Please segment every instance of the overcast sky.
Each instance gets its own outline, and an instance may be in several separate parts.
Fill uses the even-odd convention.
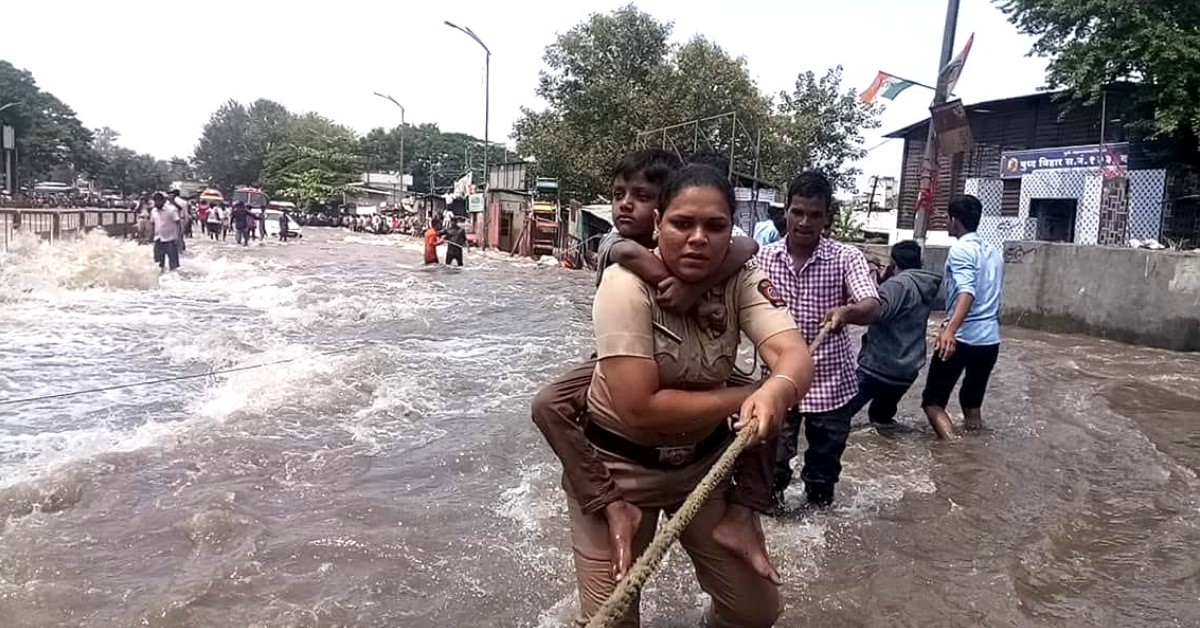
[[[48,3],[6,2],[0,56],[33,73],[40,86],[70,104],[88,127],[110,126],[121,132],[124,146],[161,157],[190,156],[202,127],[214,109],[231,97],[247,103],[261,97],[276,100],[295,112],[315,111],[360,131],[398,124],[399,110],[371,92],[390,93],[406,107],[408,123],[435,122],[444,130],[483,135],[484,53],[472,40],[442,24],[444,19],[471,27],[492,50],[490,138],[505,142],[522,106],[541,107],[533,93],[545,45],[593,12],[607,12],[627,2],[441,0],[434,2],[345,0],[317,3],[246,0],[170,1],[90,0]],[[798,72],[844,65],[846,86],[861,90],[882,70],[921,82],[933,83],[945,11],[945,0],[739,0],[735,2],[664,0],[643,0],[636,5],[660,19],[673,21],[676,42],[702,33],[734,55],[744,55],[760,88],[770,93],[791,89]],[[1025,57],[1032,40],[1018,34],[989,0],[962,0],[956,52],[972,31],[976,41],[956,92],[968,103],[1029,93],[1044,85],[1044,60]],[[865,146],[876,146],[882,134],[926,117],[931,93],[915,86],[887,105],[882,128],[869,134]],[[901,142],[893,141],[873,150],[861,166],[867,174],[899,175]]]

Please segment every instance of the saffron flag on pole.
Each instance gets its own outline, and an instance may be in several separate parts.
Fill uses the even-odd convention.
[[[939,78],[939,86],[945,84],[945,94],[952,94],[961,75],[964,66],[973,43],[974,36],[973,32],[968,39],[964,47],[957,56],[952,59],[947,65],[942,68]]]
[[[880,97],[892,100],[903,91],[917,83],[880,71],[873,82],[861,95],[862,101],[869,103]]]

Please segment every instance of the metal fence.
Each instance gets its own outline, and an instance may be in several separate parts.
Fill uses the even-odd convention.
[[[22,209],[0,208],[0,238],[5,251],[9,250],[12,242],[21,234],[32,234],[51,243],[61,239],[72,239],[98,228],[113,237],[126,238],[136,236],[137,222],[137,212],[125,209]]]

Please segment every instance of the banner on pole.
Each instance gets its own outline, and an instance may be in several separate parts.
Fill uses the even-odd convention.
[[[945,85],[944,93],[949,94],[953,93],[961,74],[971,48],[973,44],[974,35],[973,32],[968,39],[964,47],[957,56],[952,59],[947,65],[942,68],[939,78],[939,85]]]

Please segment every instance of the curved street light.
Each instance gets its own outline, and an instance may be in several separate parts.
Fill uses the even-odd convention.
[[[459,26],[447,20],[443,24],[462,32],[467,35],[482,47],[486,54],[485,59],[485,123],[484,138],[485,146],[483,162],[484,178],[483,184],[486,191],[488,181],[488,155],[490,146],[488,130],[489,124],[490,86],[490,58],[491,54],[490,50],[477,34],[474,33],[469,27]],[[484,213],[486,223],[486,212]]]
[[[405,107],[391,96],[374,91],[374,95],[389,101],[398,107],[401,112],[400,139],[400,185],[403,190],[404,187],[405,166],[404,155],[404,137],[405,115]]]

